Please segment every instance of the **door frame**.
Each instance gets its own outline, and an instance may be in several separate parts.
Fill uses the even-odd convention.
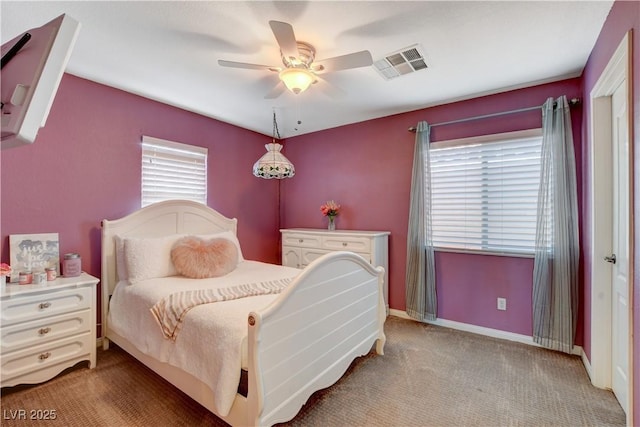
[[[630,30],[624,37],[609,61],[590,94],[591,107],[590,111],[591,137],[589,144],[590,173],[589,188],[590,229],[591,245],[588,257],[590,267],[591,291],[591,346],[590,375],[593,386],[604,388],[612,388],[611,332],[612,324],[612,286],[611,269],[601,268],[604,264],[603,257],[611,254],[612,220],[612,192],[613,180],[611,164],[612,160],[612,148],[611,95],[621,83],[625,81],[629,130],[629,181],[628,185],[629,197],[629,230],[633,230],[633,179],[634,175],[633,162],[633,129],[631,87],[631,62],[632,56],[631,45],[632,35]],[[630,403],[627,415],[627,425],[633,425],[633,298],[633,281],[629,287],[629,381],[628,398]],[[629,277],[633,280],[634,260],[633,233],[629,233]]]

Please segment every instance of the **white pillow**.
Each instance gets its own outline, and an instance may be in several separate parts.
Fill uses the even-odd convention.
[[[124,281],[128,280],[128,276],[126,268],[124,249],[124,238],[118,235],[114,235],[114,241],[116,257],[116,274],[119,281]]]
[[[177,272],[171,259],[171,250],[174,243],[183,235],[170,235],[170,236],[151,238],[136,238],[128,237],[124,238],[124,257],[128,279],[131,284],[148,279],[175,276]]]

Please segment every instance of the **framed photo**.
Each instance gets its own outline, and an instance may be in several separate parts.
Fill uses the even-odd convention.
[[[11,282],[18,281],[18,276],[21,271],[43,271],[48,267],[55,267],[58,275],[60,274],[59,241],[59,237],[58,233],[47,233],[43,234],[18,234],[9,236],[10,250],[10,264],[12,268]]]

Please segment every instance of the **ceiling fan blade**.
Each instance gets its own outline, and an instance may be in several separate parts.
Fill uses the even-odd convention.
[[[366,50],[362,51],[335,57],[325,59],[313,62],[312,69],[317,72],[329,72],[355,68],[369,66],[373,64],[373,60],[370,52]]]
[[[264,99],[273,99],[277,98],[283,94],[286,90],[286,86],[281,82],[283,81],[279,81],[277,85],[265,95]]]
[[[317,76],[317,82],[316,80],[317,85],[322,92],[326,95],[330,97],[330,98],[339,99],[346,97],[347,93],[342,89],[335,85],[331,83],[327,80],[321,77]]]
[[[281,71],[281,68],[272,66],[254,64],[239,62],[230,61],[222,60],[218,60],[218,64],[221,66],[235,68],[249,69],[260,70],[267,70],[275,72]]]
[[[284,56],[288,58],[298,58],[299,55],[298,50],[297,43],[293,29],[291,25],[287,23],[278,21],[269,21],[269,24],[281,50]]]

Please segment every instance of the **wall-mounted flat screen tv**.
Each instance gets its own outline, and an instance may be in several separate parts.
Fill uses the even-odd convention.
[[[39,129],[44,126],[60,82],[73,48],[81,25],[69,16],[64,14],[44,25],[28,31],[1,45],[2,65],[0,72],[1,112],[1,136],[0,147],[4,149],[33,143],[37,136]]]

